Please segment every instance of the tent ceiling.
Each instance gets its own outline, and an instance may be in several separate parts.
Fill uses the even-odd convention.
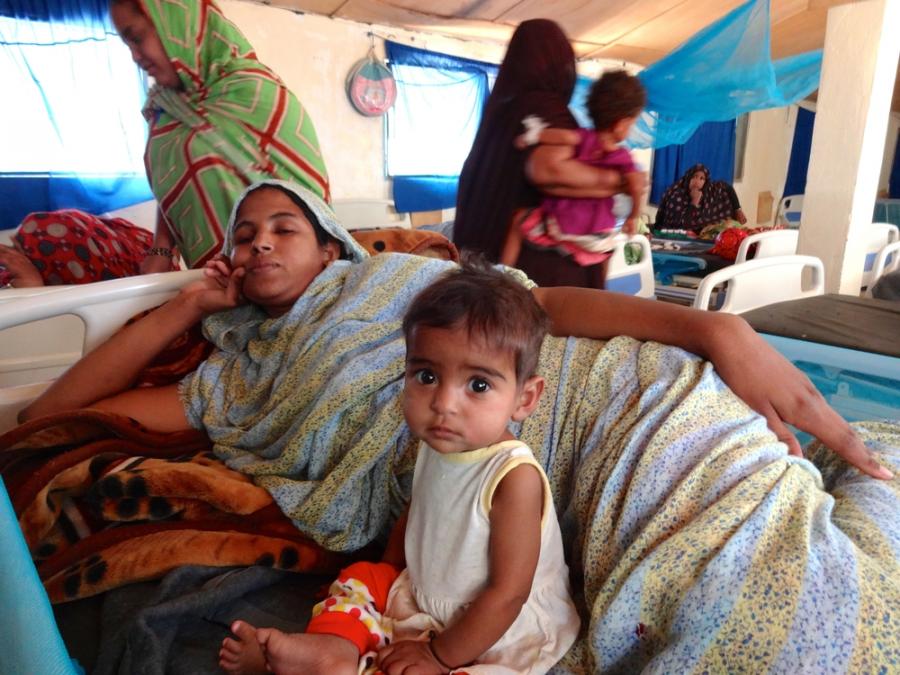
[[[268,0],[266,4],[360,22],[396,26],[412,30],[433,32],[464,38],[506,42],[517,24],[529,18],[549,17],[559,22],[572,40],[579,57],[619,59],[647,65],[659,59],[704,27],[741,4],[744,0]],[[823,47],[827,12],[830,7],[860,0],[771,0],[772,31],[771,38],[773,59]],[[895,91],[893,108],[900,111],[900,92]]]

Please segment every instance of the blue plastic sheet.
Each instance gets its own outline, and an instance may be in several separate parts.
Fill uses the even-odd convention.
[[[889,180],[889,193],[890,197],[895,199],[900,198],[900,137],[898,137],[892,168]]]
[[[800,54],[773,62],[770,53],[770,21],[768,0],[751,0],[698,33],[666,57],[646,68],[639,75],[647,90],[648,100],[645,112],[639,119],[628,143],[634,147],[662,147],[685,142],[703,122],[732,120],[745,112],[788,105],[807,96],[818,87],[822,58],[822,50]]]
[[[33,564],[4,485],[0,478],[0,571],[0,609],[3,621],[3,629],[0,633],[0,672],[4,675],[76,675],[84,671],[71,660],[60,636],[49,601]]]
[[[108,22],[108,0],[0,0],[0,16],[5,16],[43,21],[67,21],[76,20],[86,24],[96,22]]]
[[[458,176],[394,176],[393,181],[393,196],[395,208],[400,213],[454,208],[456,202],[458,183]]]

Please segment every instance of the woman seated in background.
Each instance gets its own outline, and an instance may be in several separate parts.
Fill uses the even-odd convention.
[[[145,158],[149,182],[159,207],[155,238],[147,231],[120,220],[101,219],[75,210],[30,214],[22,224],[14,238],[15,248],[0,246],[0,265],[7,267],[6,282],[15,287],[85,283],[146,273],[169,271],[177,254],[189,268],[200,267],[218,253],[234,200],[248,184],[267,178],[285,179],[305,186],[327,201],[330,197],[326,168],[311,117],[278,76],[258,60],[252,46],[212,0],[173,3],[162,0],[110,0],[111,18],[138,66],[155,80],[143,112],[150,126]]]
[[[733,187],[725,181],[711,181],[708,168],[699,163],[690,168],[681,178],[667,189],[661,198],[653,229],[670,229],[685,230],[698,233],[706,226],[732,220],[744,225],[747,221]]]
[[[736,316],[695,310],[589,289],[533,288],[532,293],[551,319],[552,336],[544,339],[537,370],[547,379],[544,403],[514,431],[545,467],[566,537],[567,556],[590,623],[584,650],[568,653],[570,671],[637,672],[650,664],[660,672],[772,670],[784,673],[818,669],[813,663],[855,672],[859,663],[889,663],[900,647],[897,625],[897,530],[900,519],[897,485],[889,473],[804,378]],[[273,182],[254,186],[239,199],[225,239],[226,257],[211,262],[204,280],[193,283],[160,308],[124,328],[66,372],[23,414],[23,419],[87,406],[129,416],[155,431],[201,429],[210,437],[216,456],[264,488],[301,531],[332,550],[355,551],[385,532],[408,493],[416,442],[403,419],[401,403],[405,357],[401,320],[413,296],[454,264],[422,257],[387,253],[369,259],[314,193],[299,187]],[[205,315],[204,330],[218,349],[180,384],[129,389],[137,373],[176,336]],[[764,422],[732,393],[708,363],[677,348],[622,337],[599,342],[622,332],[674,342],[711,357],[725,380],[739,389],[794,451],[800,451],[781,419],[814,432],[868,477],[825,453],[818,456],[826,477],[811,463],[788,452]],[[894,469],[900,468],[900,437],[886,428],[867,438]]]

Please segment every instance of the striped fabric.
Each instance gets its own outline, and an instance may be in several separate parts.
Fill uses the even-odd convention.
[[[144,110],[151,127],[145,158],[150,183],[188,267],[199,267],[219,250],[233,202],[246,185],[268,177],[287,180],[306,186],[327,201],[330,197],[327,173],[312,120],[303,106],[272,71],[258,61],[251,45],[212,0],[142,0],[145,7],[181,80],[182,90],[153,87]]]

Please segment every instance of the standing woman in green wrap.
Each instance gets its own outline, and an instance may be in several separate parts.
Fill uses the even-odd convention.
[[[201,267],[219,251],[234,200],[249,184],[272,177],[303,185],[327,202],[331,200],[327,172],[313,124],[306,110],[275,73],[259,61],[250,43],[212,0],[175,3],[158,0],[110,0],[111,18],[138,66],[155,80],[143,112],[150,126],[145,158],[148,178],[159,207],[155,240],[144,230],[75,211],[28,215],[15,236],[15,249],[0,250],[0,261],[11,273],[14,287],[88,282],[172,269],[172,259],[176,250],[189,268]]]

